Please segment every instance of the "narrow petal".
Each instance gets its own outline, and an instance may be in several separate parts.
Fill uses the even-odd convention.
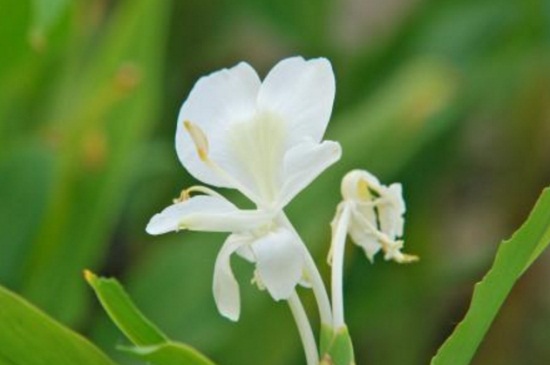
[[[280,194],[279,201],[282,207],[284,206],[303,189],[307,186],[328,167],[340,159],[341,155],[341,147],[337,142],[329,141],[318,143],[309,140],[301,143],[292,148],[285,154],[284,161],[284,182]]]
[[[262,282],[275,300],[287,299],[292,293],[295,287],[300,281],[302,276],[303,262],[303,254],[302,249],[291,232],[285,229],[280,228],[267,234],[254,242],[252,246],[256,259],[256,268]]]
[[[402,196],[402,186],[398,183],[394,183],[388,187],[381,186],[379,190],[382,202],[378,207],[378,213],[380,230],[387,235],[393,240],[403,235],[404,225],[404,220],[403,215],[405,212],[405,203]]]
[[[327,59],[321,58],[306,61],[300,57],[293,57],[281,61],[271,70],[264,80],[258,95],[258,108],[263,111],[274,113],[287,122],[289,127],[289,146],[296,144],[303,136],[308,136],[319,143],[323,136],[331,115],[335,93],[335,79],[331,64]]]
[[[233,274],[230,263],[230,258],[233,253],[241,247],[246,244],[246,240],[242,239],[240,235],[231,234],[226,240],[217,256],[214,270],[213,287],[213,293],[216,305],[220,313],[224,316],[233,321],[237,321],[240,314],[240,300],[239,285]]]
[[[378,237],[369,229],[365,227],[364,220],[370,222],[371,226],[376,227],[376,215],[374,209],[371,207],[363,207],[359,209],[357,208],[353,210],[352,215],[351,223],[349,227],[349,234],[352,239],[358,246],[362,247],[368,259],[372,262],[375,256],[382,248],[378,240]]]
[[[209,158],[223,166],[227,160],[231,161],[225,136],[226,127],[232,123],[249,119],[254,115],[256,108],[256,101],[261,82],[257,74],[251,66],[246,63],[242,62],[229,69],[223,69],[199,79],[191,91],[187,99],[182,106],[178,117],[176,137],[176,148],[180,161],[190,174],[199,180],[211,185],[222,187],[233,187],[229,182],[222,178],[203,162],[199,156],[194,142],[184,125],[186,121],[198,128],[195,129],[205,135],[209,148]]]
[[[271,218],[267,213],[255,210],[240,210],[226,199],[218,197],[199,195],[167,207],[161,212],[152,217],[146,228],[147,233],[154,235],[185,229],[199,231],[226,232],[237,232],[257,227]]]

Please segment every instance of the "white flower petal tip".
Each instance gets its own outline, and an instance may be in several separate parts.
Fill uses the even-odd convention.
[[[277,208],[283,206],[327,167],[339,158],[341,152],[338,144],[321,142],[332,112],[335,92],[335,78],[330,62],[323,58],[307,60],[297,56],[279,61],[262,82],[252,67],[245,63],[213,73],[200,79],[193,88],[179,112],[176,135],[176,149],[181,163],[194,177],[210,185],[238,189],[258,206]],[[313,165],[308,173],[303,174],[303,183],[297,183],[296,171],[291,166],[301,160],[306,166]],[[301,146],[308,139],[310,146]]]
[[[246,244],[246,240],[237,235],[229,235],[217,256],[214,270],[213,293],[216,305],[221,315],[233,321],[238,321],[240,314],[240,294],[239,285],[235,278],[231,268],[230,259],[232,254],[238,250]]]
[[[256,268],[259,281],[276,301],[280,300],[287,299],[292,295],[297,284],[301,282],[304,265],[304,261],[302,249],[291,232],[286,229],[280,228],[271,232],[256,240],[251,246],[256,258]]]
[[[368,259],[373,262],[375,256],[379,251],[383,251],[385,260],[392,260],[399,263],[410,263],[420,260],[417,256],[405,254],[401,252],[404,242],[398,239],[403,235],[404,223],[405,204],[402,194],[402,186],[398,182],[388,186],[382,185],[375,176],[365,170],[352,170],[342,179],[341,191],[344,199],[342,203],[350,207],[351,217],[347,230],[351,238],[355,243],[363,248]]]
[[[238,232],[252,229],[267,222],[272,218],[270,213],[257,210],[240,210],[227,200],[220,196],[214,196],[198,195],[179,201],[153,216],[146,228],[146,232],[153,235],[157,235],[185,229],[197,231],[222,232]]]

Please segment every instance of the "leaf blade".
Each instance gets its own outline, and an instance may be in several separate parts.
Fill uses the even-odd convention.
[[[469,309],[463,321],[459,323],[451,335],[445,342],[431,361],[431,365],[442,365],[449,364],[458,365],[470,363],[478,347],[503,303],[517,281],[526,270],[550,243],[550,189],[546,188],[543,192],[527,220],[517,232],[508,240],[504,241],[499,248],[492,267],[482,280],[476,284]]]
[[[116,325],[136,347],[121,347],[122,350],[148,362],[159,365],[175,365],[179,364],[194,365],[215,365],[212,361],[192,347],[188,345],[171,341],[150,321],[140,312],[122,286],[116,279],[99,277],[87,270],[83,273],[86,280],[96,294],[103,307],[111,319]]]
[[[61,365],[114,365],[116,364],[91,343],[81,336],[58,323],[17,295],[0,286],[0,364],[29,365],[54,364]]]

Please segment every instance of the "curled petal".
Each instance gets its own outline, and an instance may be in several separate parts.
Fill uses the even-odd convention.
[[[308,185],[327,168],[340,159],[341,155],[341,147],[338,142],[329,141],[325,141],[321,143],[317,143],[310,139],[302,142],[289,150],[285,155],[283,163],[284,165],[284,182],[278,200],[283,207],[303,189]]]
[[[213,283],[213,293],[216,305],[220,313],[227,318],[233,321],[237,321],[240,314],[240,299],[239,286],[231,269],[230,260],[231,255],[248,242],[241,236],[232,233],[226,240],[218,254],[215,265]]]
[[[378,211],[381,231],[387,234],[390,238],[394,239],[403,235],[404,225],[404,220],[403,215],[405,211],[405,204],[402,195],[402,187],[400,183],[395,183],[387,187],[383,187],[383,194],[384,201],[378,207]]]
[[[354,242],[363,249],[367,257],[371,263],[374,259],[374,257],[382,248],[379,238],[371,228],[376,226],[376,216],[374,210],[370,208],[365,209],[354,209],[351,219],[351,223],[349,227],[349,234],[353,242]],[[367,227],[365,221],[369,223]]]
[[[219,197],[199,195],[178,203],[172,205],[166,208],[161,212],[152,217],[146,228],[147,233],[154,235],[163,234],[172,231],[177,231],[183,229],[199,231],[224,232],[239,232],[245,230],[254,228],[269,220],[270,217],[268,213],[256,210],[240,210],[226,199]]]
[[[293,145],[306,135],[317,142],[321,141],[331,115],[335,93],[335,77],[330,63],[327,59],[321,58],[306,60],[300,57],[293,57],[281,61],[270,71],[263,82],[258,95],[258,110],[267,111],[279,115],[282,119],[288,122],[289,130],[289,145]]]
[[[302,277],[303,261],[303,253],[301,247],[291,232],[286,229],[280,228],[276,230],[268,233],[257,240],[251,246],[255,254],[257,272],[263,284],[275,300],[288,299],[293,292],[295,287],[300,281]]]

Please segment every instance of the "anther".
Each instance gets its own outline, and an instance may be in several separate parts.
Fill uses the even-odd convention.
[[[188,120],[183,121],[185,128],[189,134],[195,145],[199,158],[203,161],[208,161],[208,141],[206,136],[200,127],[194,124]]]

